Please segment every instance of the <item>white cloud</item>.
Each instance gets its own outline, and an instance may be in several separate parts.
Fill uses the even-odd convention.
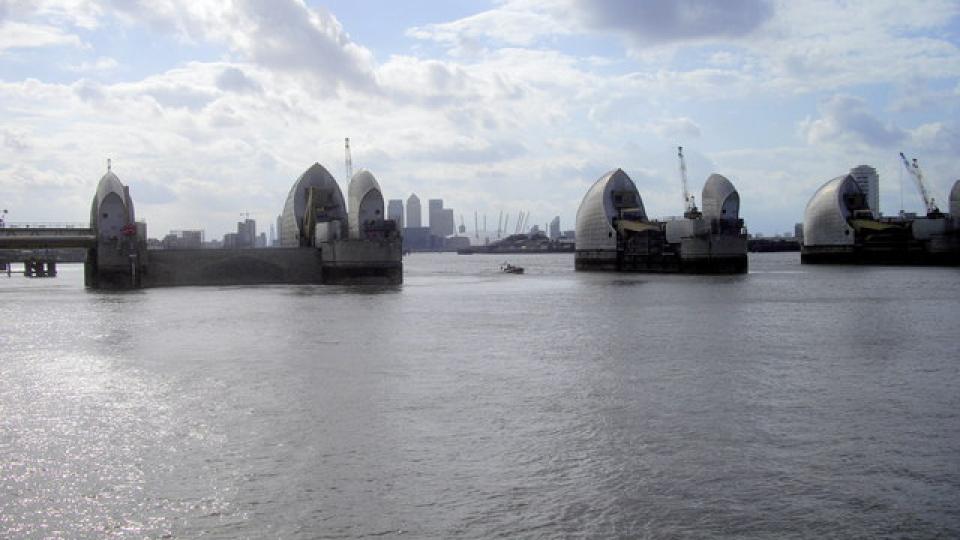
[[[94,62],[83,62],[77,65],[69,66],[68,69],[74,72],[102,72],[114,70],[119,66],[118,62],[113,58],[100,56]]]
[[[373,55],[369,50],[353,42],[333,15],[321,8],[310,8],[301,0],[237,0],[233,3],[216,0],[181,0],[145,1],[109,0],[115,12],[130,24],[143,24],[162,32],[171,32],[191,41],[223,43],[242,60],[254,63],[269,69],[314,77],[315,92],[330,94],[345,86],[354,90],[375,91]]]
[[[263,89],[259,83],[248,76],[240,69],[236,67],[226,67],[216,79],[216,86],[222,90],[243,93],[249,92],[256,93],[261,93]]]
[[[564,35],[573,32],[561,15],[563,5],[523,0],[515,0],[510,2],[506,2],[500,7],[450,22],[426,25],[409,29],[407,35],[419,39],[430,40],[446,45],[454,55],[459,56],[475,54],[481,52],[486,42],[490,41],[499,46],[528,46],[534,44],[538,38],[547,35]]]
[[[715,169],[736,181],[753,230],[770,230],[769,223],[798,220],[812,188],[860,162],[883,164],[897,144],[922,158],[931,175],[946,175],[958,150],[954,114],[933,98],[908,110],[938,111],[940,121],[903,116],[888,98],[857,98],[857,87],[905,81],[912,65],[931,88],[959,89],[956,48],[938,36],[944,23],[909,6],[888,21],[888,2],[773,3],[767,17],[726,19],[722,30],[705,27],[703,19],[680,20],[680,14],[699,3],[638,3],[638,12],[666,9],[658,23],[679,29],[673,39],[635,19],[610,20],[611,9],[629,4],[609,2],[585,7],[570,0],[507,0],[476,16],[410,29],[409,35],[437,43],[456,55],[429,56],[424,47],[391,50],[380,64],[362,44],[354,42],[333,15],[295,0],[88,2],[74,0],[93,19],[71,18],[64,4],[43,1],[44,10],[0,20],[56,28],[69,37],[82,24],[112,32],[121,42],[123,33],[152,31],[173,48],[193,41],[219,61],[180,62],[174,68],[117,82],[96,69],[96,58],[120,57],[108,50],[85,51],[87,71],[50,80],[82,79],[63,84],[33,80],[0,82],[0,115],[9,121],[0,136],[0,163],[21,163],[24,169],[0,168],[0,195],[22,207],[41,208],[44,200],[18,181],[61,182],[64,198],[76,200],[79,220],[106,157],[111,157],[155,235],[176,228],[206,226],[210,238],[232,229],[240,211],[251,211],[262,222],[274,219],[294,178],[315,160],[342,179],[343,136],[351,136],[355,167],[371,167],[390,199],[416,192],[424,199],[440,195],[459,212],[529,209],[538,224],[558,214],[569,229],[584,189],[604,171],[621,166],[637,179],[653,215],[679,212],[675,145],[694,137],[697,148],[688,147],[692,186]],[[796,93],[827,96],[813,112]],[[583,8],[606,13],[607,19],[587,19]],[[782,130],[806,115],[801,131]],[[766,103],[766,114],[755,111],[754,100]],[[730,124],[730,107],[736,107],[738,126]],[[772,142],[756,132],[782,137]],[[922,8],[945,7],[932,0]]]
[[[856,97],[837,95],[822,102],[819,106],[821,117],[814,120],[806,120],[801,123],[800,129],[809,144],[844,143],[864,144],[871,147],[892,148],[906,139],[907,133],[892,124],[883,122],[870,112],[865,101]]]
[[[701,136],[701,127],[695,122],[687,117],[679,117],[675,118],[666,118],[648,123],[646,127],[662,138],[672,140],[677,140],[681,141],[693,138],[697,138]]]
[[[597,31],[611,31],[622,35],[638,46],[652,44],[722,38],[733,38],[748,35],[756,30],[773,15],[773,7],[768,0],[727,0],[723,2],[708,0],[573,0],[574,12],[588,27]]]
[[[41,24],[31,24],[7,20],[9,21],[0,21],[0,53],[7,50],[35,48],[68,45],[79,47],[83,45],[78,36],[65,32],[61,29],[53,26]]]

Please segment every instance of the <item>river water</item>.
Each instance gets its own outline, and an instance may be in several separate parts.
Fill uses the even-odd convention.
[[[960,273],[957,269],[800,266],[797,253],[752,255],[749,275],[716,277],[576,273],[571,254],[513,256],[528,272],[521,276],[498,273],[502,257],[417,254],[405,258],[405,283],[397,287],[278,286],[151,289],[124,293],[84,291],[80,266],[65,265],[57,279],[0,278],[0,538],[556,538],[664,538],[957,537],[960,533]]]

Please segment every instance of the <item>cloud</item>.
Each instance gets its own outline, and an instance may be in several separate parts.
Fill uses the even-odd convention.
[[[648,123],[646,127],[664,139],[681,140],[693,138],[697,138],[701,136],[701,127],[695,122],[689,118],[685,117],[679,117],[677,118],[667,118]]]
[[[163,32],[172,32],[191,41],[223,43],[242,59],[276,71],[315,77],[314,92],[330,95],[342,86],[370,92],[376,92],[373,55],[370,51],[351,40],[335,17],[323,8],[311,8],[301,0],[238,0],[229,3],[188,0],[167,0],[163,2],[149,2],[145,0],[111,0],[112,8],[130,23],[140,23]]]
[[[636,44],[649,44],[717,38],[729,38],[749,35],[773,16],[773,7],[767,0],[727,0],[720,2],[709,0],[573,0],[576,12],[587,26],[595,30],[616,32],[626,36]]]
[[[147,180],[138,180],[130,182],[131,194],[136,203],[151,204],[166,204],[174,202],[178,200],[176,193],[167,186],[158,182]]]
[[[889,123],[884,123],[870,112],[865,101],[857,97],[836,95],[820,103],[819,109],[821,117],[815,120],[807,119],[801,123],[800,129],[809,144],[822,144],[851,142],[864,144],[872,147],[891,148],[908,138],[906,132]]]
[[[109,71],[118,67],[118,63],[114,58],[100,56],[93,62],[82,62],[81,64],[70,66],[67,69],[74,72],[86,72]]]
[[[101,14],[101,6],[94,0],[0,0],[0,24],[6,19],[23,19],[31,17],[41,18],[58,28],[69,26],[85,29],[93,29],[97,27],[98,18]]]
[[[57,27],[41,24],[31,24],[9,20],[0,22],[0,53],[6,50],[36,48],[66,45],[81,47],[83,43],[78,36],[68,33]]]
[[[430,148],[420,152],[415,152],[408,156],[408,159],[432,162],[455,163],[466,163],[487,164],[511,159],[523,155],[527,149],[522,143],[515,141],[500,141],[492,142],[480,140],[461,140],[442,145],[434,145]]]
[[[407,35],[417,39],[430,40],[447,45],[455,56],[467,56],[481,52],[487,40],[500,45],[517,46],[528,46],[536,42],[539,37],[546,35],[561,35],[571,33],[571,29],[558,10],[551,10],[551,3],[536,4],[525,0],[515,0],[511,2],[506,2],[498,8],[449,22],[414,27],[406,31]]]
[[[0,135],[2,135],[3,146],[8,149],[20,153],[29,150],[32,146],[27,137],[24,133],[15,131],[8,129],[0,129]]]
[[[243,93],[253,93],[257,94],[262,93],[263,89],[261,85],[256,81],[247,76],[243,71],[235,67],[228,67],[221,72],[217,77],[216,82],[217,87],[224,91]]]
[[[932,153],[934,152],[943,156],[955,156],[960,153],[960,123],[955,122],[935,122],[921,125],[909,131],[911,138],[910,145],[915,148],[922,148]]]
[[[204,107],[213,101],[217,97],[214,93],[208,90],[183,84],[156,84],[143,89],[144,93],[154,98],[160,105],[165,107],[184,108],[196,111]]]

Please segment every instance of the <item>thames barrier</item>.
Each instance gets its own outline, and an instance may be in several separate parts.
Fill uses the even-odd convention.
[[[402,282],[402,253],[401,238],[395,221],[384,219],[384,200],[377,179],[368,170],[360,170],[350,179],[346,201],[334,177],[319,163],[313,164],[296,180],[290,190],[281,215],[283,244],[276,248],[207,249],[202,250],[184,249],[147,250],[146,222],[137,221],[130,191],[113,171],[108,161],[107,171],[99,181],[91,206],[89,228],[73,229],[27,229],[5,228],[0,235],[0,249],[83,248],[87,251],[84,266],[85,286],[96,289],[131,289],[147,287],[268,284],[341,284],[364,283],[398,284]],[[49,274],[51,267],[48,261],[29,266],[34,272]]]

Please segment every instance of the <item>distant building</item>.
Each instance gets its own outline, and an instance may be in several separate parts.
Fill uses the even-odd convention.
[[[439,224],[439,232],[438,236],[442,236],[444,237],[452,235],[455,233],[455,221],[453,209],[442,209],[439,214],[440,219]]]
[[[256,243],[256,221],[248,218],[243,221],[237,223],[237,234],[236,247],[243,248],[255,247]]]
[[[425,227],[407,227],[402,229],[403,251],[423,251],[433,249],[431,239],[430,229]]]
[[[879,195],[879,178],[876,169],[868,165],[860,165],[851,169],[850,172],[859,188],[864,193],[867,205],[873,214],[874,218],[880,218]]]
[[[237,233],[227,233],[223,238],[223,248],[228,249],[250,248],[257,247],[258,239],[256,232],[256,224],[255,220],[249,218],[237,223]]]
[[[470,246],[470,241],[469,237],[465,236],[450,236],[445,239],[444,244],[444,249],[449,250],[455,250],[469,248]]]
[[[406,222],[405,224],[407,228],[418,228],[422,227],[421,212],[421,204],[419,199],[415,194],[411,194],[406,203]]]
[[[430,199],[428,202],[429,227],[432,234],[439,237],[445,237],[454,234],[455,230],[455,225],[453,211],[452,209],[443,209],[443,199]]]
[[[794,227],[794,237],[802,241],[803,237],[803,223],[796,223]]]
[[[387,210],[387,220],[393,220],[396,224],[397,228],[404,228],[404,208],[403,201],[399,199],[392,199],[394,200],[389,200]]]
[[[259,248],[263,248],[267,247],[267,238],[266,233],[260,233],[260,235],[256,238],[255,247]]]
[[[276,220],[276,237],[275,241],[274,246],[277,247],[281,246],[283,241],[282,236],[282,228],[281,224],[282,216],[278,216]]]
[[[549,238],[552,240],[556,240],[561,237],[560,224],[560,219],[558,215],[549,223]]]
[[[161,246],[164,249],[202,249],[204,232],[203,230],[183,230],[181,231],[172,231],[162,239]]]
[[[441,224],[440,226],[441,219],[440,215],[443,209],[443,199],[428,199],[428,211],[429,227],[432,234],[439,236],[445,236],[447,235],[441,232]]]

